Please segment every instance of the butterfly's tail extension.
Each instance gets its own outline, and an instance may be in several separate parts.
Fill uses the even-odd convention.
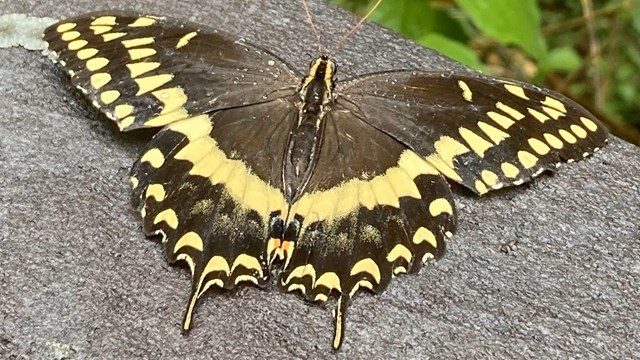
[[[334,335],[332,345],[334,351],[339,350],[342,344],[344,339],[347,310],[351,298],[350,294],[343,293],[339,298],[337,304],[336,308],[334,310]]]

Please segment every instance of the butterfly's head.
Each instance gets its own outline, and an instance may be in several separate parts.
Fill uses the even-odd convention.
[[[333,59],[326,55],[323,55],[311,61],[309,65],[309,68],[305,83],[309,82],[313,79],[319,80],[324,83],[327,89],[331,90],[334,88],[336,79],[337,65]]]

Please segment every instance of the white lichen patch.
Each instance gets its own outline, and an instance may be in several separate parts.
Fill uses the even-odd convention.
[[[46,42],[42,40],[42,35],[46,27],[56,22],[54,18],[32,16],[25,14],[6,14],[0,16],[0,48],[4,48],[21,46],[29,50],[42,50],[44,52],[47,48]]]

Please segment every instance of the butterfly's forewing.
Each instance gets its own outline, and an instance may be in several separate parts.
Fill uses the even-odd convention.
[[[280,96],[279,90],[294,90],[300,80],[280,59],[236,37],[214,29],[155,16],[112,12],[100,12],[69,19],[54,25],[45,30],[44,38],[70,76],[72,83],[82,91],[94,105],[125,130],[162,126],[177,120],[219,109],[260,102]]]
[[[513,81],[470,75],[412,71],[399,71],[369,75],[344,84],[338,102],[353,111],[361,119],[401,142],[422,156],[444,175],[479,194],[505,186],[518,185],[528,181],[545,170],[553,170],[563,161],[571,162],[586,157],[604,145],[607,140],[607,131],[587,110],[564,96],[532,85]]]

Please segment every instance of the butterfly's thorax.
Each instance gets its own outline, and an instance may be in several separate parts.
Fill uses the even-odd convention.
[[[311,63],[308,74],[304,78],[299,89],[300,102],[298,119],[293,125],[290,133],[284,160],[283,175],[283,184],[286,197],[291,202],[301,195],[313,171],[322,145],[322,140],[325,126],[325,116],[332,104],[335,68],[334,62],[325,56],[318,58]]]

